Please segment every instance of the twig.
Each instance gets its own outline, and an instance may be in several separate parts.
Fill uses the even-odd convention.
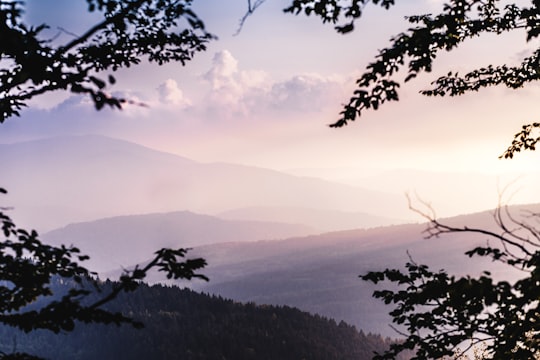
[[[237,30],[233,35],[236,36],[240,33],[248,17],[252,15],[256,9],[266,1],[267,0],[257,0],[252,4],[251,0],[247,0],[248,4],[248,8],[246,12],[240,20],[239,22],[239,26]]]

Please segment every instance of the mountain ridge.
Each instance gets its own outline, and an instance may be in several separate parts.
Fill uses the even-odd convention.
[[[74,222],[86,221],[106,217],[140,213],[188,210],[200,213],[215,213],[229,209],[253,206],[287,206],[346,211],[361,211],[376,215],[395,218],[410,217],[402,197],[312,178],[300,178],[273,170],[225,163],[199,163],[173,154],[161,152],[122,140],[93,135],[89,136],[71,136],[52,138],[20,143],[0,145],[0,161],[3,165],[2,184],[10,193],[6,199],[17,208],[15,218],[23,225],[36,228],[41,231],[55,228]]]
[[[128,294],[123,293],[104,307],[110,311],[119,311],[143,323],[145,328],[135,329],[127,325],[122,326],[87,324],[77,323],[72,332],[56,334],[49,331],[35,331],[27,334],[7,326],[0,326],[0,351],[8,354],[14,351],[15,338],[18,351],[53,359],[107,360],[126,359],[189,359],[235,359],[290,360],[307,359],[330,360],[370,360],[375,352],[383,352],[394,340],[358,330],[353,326],[284,306],[258,306],[252,303],[242,304],[234,301],[174,287],[141,284],[138,289]],[[53,284],[56,290],[65,292],[68,287]],[[397,359],[402,360],[410,358],[411,354],[402,354]],[[104,283],[103,288],[110,290],[111,283]]]
[[[276,239],[308,234],[318,231],[300,224],[275,223],[256,221],[224,220],[208,215],[203,215],[188,211],[172,212],[119,216],[72,224],[47,232],[42,235],[43,240],[50,244],[59,245],[63,244],[76,246],[84,253],[91,256],[86,265],[95,271],[101,272],[115,268],[119,265],[125,266],[144,261],[155,251],[164,247],[176,248],[181,247],[194,247],[212,243],[229,242],[244,242],[265,239]]]
[[[211,279],[209,283],[196,282],[191,285],[194,289],[231,298],[238,301],[253,301],[259,304],[289,305],[314,313],[351,323],[359,328],[389,336],[397,336],[388,326],[390,308],[371,297],[372,292],[382,287],[361,281],[358,276],[369,271],[379,271],[388,268],[403,268],[406,262],[413,261],[431,266],[434,271],[443,268],[457,275],[479,275],[485,270],[491,271],[496,279],[512,279],[520,275],[485,258],[470,258],[463,253],[477,246],[485,245],[486,236],[482,234],[453,233],[427,240],[424,233],[427,223],[418,223],[368,229],[342,231],[269,242],[265,241],[242,244],[219,244],[194,248],[193,255],[205,257],[209,264],[204,273]],[[491,210],[439,220],[445,224],[497,230]],[[517,215],[519,209],[540,212],[540,203],[509,207]]]
[[[262,207],[251,207],[232,209],[215,214],[216,216],[224,219],[239,220],[275,221],[280,222],[290,221],[296,223],[301,223],[319,229],[323,232],[336,231],[359,228],[369,228],[373,227],[394,225],[407,222],[405,220],[397,219],[374,215],[364,212],[348,212],[336,210],[333,211],[329,210],[311,209],[298,207]]]

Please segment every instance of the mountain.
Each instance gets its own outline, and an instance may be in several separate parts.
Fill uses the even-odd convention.
[[[70,136],[44,139],[26,142],[0,145],[0,162],[2,166],[1,186],[11,193],[3,199],[6,205],[15,207],[13,216],[19,224],[45,231],[72,223],[114,216],[156,212],[166,212],[188,210],[200,213],[215,213],[237,208],[266,206],[275,207],[299,207],[324,210],[336,210],[352,212],[362,212],[390,218],[412,218],[403,196],[368,190],[313,178],[299,177],[270,170],[246,166],[220,163],[200,163],[178,156],[157,151],[128,142],[100,136]]]
[[[361,329],[390,336],[397,336],[389,327],[388,307],[371,297],[373,290],[379,288],[358,279],[358,275],[387,268],[402,268],[412,258],[415,262],[427,264],[437,270],[443,268],[457,274],[478,274],[488,268],[498,279],[517,275],[483,258],[470,258],[464,255],[465,251],[486,243],[487,236],[480,234],[454,233],[427,240],[423,238],[426,224],[409,224],[369,229],[343,231],[276,241],[262,241],[251,243],[233,243],[204,246],[194,249],[193,254],[207,259],[209,266],[203,271],[210,279],[210,283],[196,282],[189,284],[195,289],[246,302],[252,301],[258,304],[288,305],[350,323]],[[461,225],[499,231],[494,221],[492,212],[482,212],[441,220],[445,223],[457,226]],[[520,207],[535,212],[540,212],[540,204]],[[514,213],[518,213],[517,208],[510,208]]]
[[[318,231],[303,225],[272,222],[225,220],[206,215],[201,215],[185,211],[178,212],[123,216],[101,219],[95,221],[71,224],[65,227],[51,231],[42,235],[42,239],[48,243],[58,245],[64,244],[77,246],[84,253],[90,255],[90,260],[86,263],[89,268],[95,271],[105,271],[147,260],[154,251],[164,247],[192,247],[221,242],[240,242],[260,240],[271,240],[316,233]]]
[[[135,329],[127,325],[122,326],[77,324],[73,332],[58,334],[42,331],[36,331],[26,334],[5,326],[0,328],[0,351],[7,354],[15,350],[52,359],[104,360],[113,359],[223,359],[292,360],[303,359],[326,360],[367,360],[372,358],[374,352],[383,352],[392,342],[378,335],[366,334],[343,322],[338,323],[329,319],[309,314],[289,307],[259,306],[252,303],[244,304],[175,287],[141,285],[135,292],[121,295],[107,308],[112,311],[120,311],[145,324],[144,329]],[[406,354],[397,360],[411,358]]]
[[[334,210],[325,210],[291,207],[249,207],[247,208],[234,209],[216,214],[216,216],[224,219],[237,220],[250,220],[280,222],[290,222],[304,224],[324,232],[353,229],[362,228],[368,228],[394,224],[399,224],[407,221],[374,215],[362,212],[349,212]]]
[[[411,224],[333,232],[316,235],[261,241],[236,242],[231,240],[240,233],[238,229],[244,224],[250,230],[241,234],[245,240],[256,240],[251,234],[261,227],[273,224],[228,221],[181,212],[169,214],[154,214],[142,216],[127,216],[68,226],[45,235],[46,240],[51,241],[57,235],[56,242],[70,243],[70,239],[97,260],[88,267],[102,271],[109,269],[114,265],[130,265],[136,262],[133,258],[148,259],[148,254],[160,246],[195,246],[188,256],[202,256],[210,264],[202,272],[210,278],[210,282],[191,281],[180,285],[244,302],[293,306],[309,312],[348,322],[363,330],[390,336],[397,336],[388,326],[388,308],[370,296],[375,287],[358,279],[359,274],[391,267],[402,268],[411,256],[414,261],[427,264],[437,269],[444,268],[459,274],[477,274],[488,268],[498,277],[508,277],[507,269],[498,268],[485,259],[469,258],[463,255],[466,250],[485,243],[487,236],[455,233],[428,240],[424,239],[426,224]],[[488,211],[444,219],[443,222],[455,226],[465,226],[499,231],[494,221],[493,213]],[[539,212],[540,204],[508,208],[519,219],[519,211]],[[232,241],[196,247],[197,241],[220,241]],[[164,280],[153,274],[149,281],[154,282]],[[112,279],[119,275],[119,270],[109,273]],[[175,242],[183,234],[184,242]],[[204,235],[204,231],[218,230]]]

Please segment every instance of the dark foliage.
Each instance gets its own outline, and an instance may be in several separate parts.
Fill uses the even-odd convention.
[[[122,294],[107,306],[107,311],[120,312],[145,324],[143,329],[134,329],[129,326],[108,326],[98,325],[76,326],[72,332],[55,336],[48,332],[35,332],[28,336],[8,328],[0,329],[0,349],[30,352],[52,359],[104,359],[296,359],[353,359],[358,360],[371,359],[375,351],[384,351],[392,342],[379,336],[359,332],[352,326],[303,312],[290,307],[258,306],[252,303],[243,304],[174,287],[140,285],[136,291],[127,295]],[[101,285],[104,290],[118,286],[110,281]],[[67,289],[66,285],[56,284],[61,289]]]
[[[362,279],[373,282],[388,281],[398,286],[399,290],[384,290],[375,292],[374,296],[396,307],[390,314],[407,339],[403,342],[392,346],[392,350],[381,355],[376,359],[394,359],[401,351],[414,349],[417,359],[434,359],[453,355],[459,346],[469,347],[479,343],[486,343],[485,357],[491,359],[534,359],[540,355],[540,310],[539,306],[540,264],[540,231],[537,226],[540,214],[527,214],[522,218],[517,218],[500,207],[494,215],[500,231],[448,226],[440,222],[433,216],[425,216],[430,222],[428,237],[457,232],[481,233],[493,242],[466,252],[467,256],[483,256],[519,271],[524,275],[517,281],[496,281],[488,271],[479,277],[450,275],[445,270],[434,271],[411,260],[404,269],[388,269],[363,275]],[[432,72],[436,57],[442,52],[454,50],[464,42],[484,34],[500,34],[513,31],[522,31],[527,42],[535,41],[540,34],[540,0],[516,2],[493,0],[448,0],[440,13],[416,15],[407,17],[410,29],[394,36],[389,47],[382,49],[357,82],[358,87],[332,127],[342,127],[363,114],[364,110],[376,110],[385,102],[398,101],[399,71],[405,68],[407,73],[403,82],[409,82],[423,72]],[[457,96],[492,86],[503,85],[511,89],[519,89],[529,83],[540,80],[540,49],[536,48],[531,55],[523,57],[519,64],[489,64],[461,75],[452,71],[432,82],[433,87],[420,93],[429,96]],[[362,0],[293,0],[286,12],[318,16],[325,22],[336,24],[336,31],[343,33],[353,31],[355,21],[361,17],[363,9],[369,2],[389,9],[396,1]],[[525,126],[514,136],[513,142],[500,157],[509,159],[522,150],[535,150],[539,140],[538,131],[540,124],[536,122]]]
[[[56,247],[44,244],[38,238],[37,232],[25,230],[17,227],[5,211],[0,211],[1,228],[5,238],[0,243],[0,323],[27,332],[43,330],[53,333],[69,332],[73,330],[76,323],[129,324],[135,327],[142,327],[141,323],[117,311],[106,310],[104,306],[122,293],[134,291],[138,287],[149,271],[154,269],[165,273],[167,278],[176,279],[207,278],[195,272],[206,265],[205,259],[184,259],[187,249],[162,249],[156,252],[154,257],[147,265],[124,272],[119,281],[110,286],[104,287],[95,279],[95,275],[79,263],[89,257],[81,254],[78,248],[64,246]],[[12,359],[35,358],[28,354],[15,352],[11,354],[0,354],[1,359]],[[60,293],[54,291],[51,282],[54,280],[71,284]],[[6,193],[1,188],[0,193]]]
[[[448,226],[430,216],[425,215],[431,221],[427,231],[428,237],[460,232],[480,234],[487,237],[486,245],[474,248],[465,253],[470,257],[478,256],[485,257],[517,271],[522,276],[514,281],[505,278],[497,280],[487,271],[478,276],[454,276],[443,270],[433,271],[428,266],[415,263],[412,259],[406,266],[406,270],[388,269],[363,275],[362,279],[376,283],[387,281],[396,284],[397,290],[377,290],[373,296],[396,307],[390,313],[401,334],[407,337],[404,342],[392,345],[391,350],[376,357],[376,359],[395,359],[400,352],[414,350],[417,356],[412,359],[435,359],[453,355],[480,344],[485,346],[484,359],[536,359],[540,352],[540,266],[540,232],[536,226],[540,218],[540,214],[527,212],[518,217],[500,206],[493,215],[499,230],[489,230],[465,227]]]
[[[397,101],[400,82],[396,79],[401,68],[407,68],[406,82],[414,78],[422,72],[431,72],[436,58],[440,52],[453,50],[467,40],[488,33],[500,34],[512,31],[524,30],[526,41],[536,40],[540,33],[540,1],[536,0],[514,3],[497,0],[451,0],[446,2],[441,13],[409,16],[407,20],[411,27],[406,31],[392,37],[390,46],[381,50],[374,61],[368,65],[367,70],[357,81],[358,88],[345,106],[339,119],[331,127],[341,127],[361,116],[364,110],[372,109],[377,110],[384,102]],[[423,90],[422,94],[430,96],[454,96],[496,85],[503,85],[512,89],[518,89],[528,83],[540,80],[540,49],[536,49],[531,55],[523,58],[520,64],[514,65],[501,64],[497,65],[490,64],[462,75],[452,72],[435,80],[432,89]],[[354,30],[354,23],[361,17],[364,7],[371,3],[388,9],[395,4],[395,0],[293,0],[291,5],[284,11],[296,14],[302,13],[320,17],[324,23],[336,24],[336,30],[341,33],[346,33]],[[510,158],[520,150],[535,150],[534,145],[539,139],[530,136],[530,132],[524,131],[516,134],[514,141],[501,157]],[[526,125],[525,131],[532,125]]]
[[[35,96],[57,90],[62,90],[89,95],[97,110],[106,107],[119,108],[128,100],[112,96],[106,92],[108,84],[115,84],[114,71],[137,64],[144,60],[161,65],[173,61],[184,64],[192,58],[196,52],[205,50],[206,43],[214,37],[205,30],[204,24],[191,9],[192,0],[86,0],[89,12],[99,12],[102,16],[100,21],[65,43],[61,43],[58,39],[46,37],[47,24],[34,25],[25,23],[23,16],[25,1],[0,0],[0,123],[15,115]],[[142,324],[118,311],[112,312],[102,307],[122,293],[135,290],[151,269],[164,272],[169,279],[206,278],[195,272],[205,266],[204,259],[184,259],[187,249],[160,249],[147,265],[125,272],[113,286],[103,289],[91,271],[80,265],[87,257],[80,254],[78,248],[48,246],[40,241],[36,232],[18,228],[7,214],[0,207],[0,220],[5,238],[0,244],[0,323],[28,332],[42,330],[58,333],[73,331],[75,323],[130,324],[138,328]],[[55,294],[50,287],[52,278],[62,279],[74,285],[60,294]],[[0,354],[1,359],[34,359],[32,355],[15,351]],[[100,291],[98,297],[91,296],[96,291]]]
[[[195,53],[206,49],[206,43],[214,37],[205,30],[204,24],[191,9],[192,0],[86,0],[89,12],[100,12],[103,19],[82,34],[65,43],[44,36],[44,30],[49,29],[47,24],[32,25],[24,23],[22,16],[25,5],[24,1],[0,0],[0,56],[2,63],[0,70],[0,123],[19,112],[33,97],[56,90],[65,90],[89,95],[98,110],[106,106],[118,108],[130,100],[109,95],[106,90],[107,85],[116,83],[112,71],[138,64],[145,59],[160,65],[172,61],[183,64],[192,59]]]

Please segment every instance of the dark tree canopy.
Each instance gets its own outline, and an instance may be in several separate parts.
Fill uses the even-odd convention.
[[[190,360],[222,359],[241,360],[370,360],[375,351],[384,351],[393,342],[378,335],[365,334],[353,326],[285,306],[257,305],[253,303],[244,304],[214,296],[197,293],[187,289],[157,285],[150,286],[143,284],[134,292],[120,295],[114,301],[107,305],[107,309],[128,313],[145,324],[144,329],[135,329],[129,326],[118,327],[95,324],[77,327],[73,331],[59,336],[45,331],[23,334],[14,329],[0,326],[0,349],[12,349],[12,338],[17,337],[17,349],[25,351],[38,348],[45,358],[53,360],[116,360],[120,359],[141,360],[169,360],[173,359]],[[55,283],[53,288],[66,289],[67,285]],[[113,286],[114,281],[103,284],[104,289]],[[400,360],[408,359],[406,353]]]
[[[486,236],[486,245],[477,247],[465,253],[470,257],[484,257],[500,264],[501,270],[512,269],[519,275],[517,280],[503,279],[495,280],[489,271],[477,276],[454,276],[443,270],[433,271],[428,266],[416,263],[412,258],[404,269],[388,269],[363,275],[361,279],[376,283],[387,281],[397,285],[397,290],[379,290],[374,293],[375,297],[395,306],[390,315],[405,339],[403,343],[394,344],[388,352],[378,355],[375,359],[395,359],[400,352],[414,350],[417,355],[412,359],[436,359],[461,353],[482,343],[485,349],[482,359],[537,359],[540,354],[540,305],[538,301],[540,294],[540,230],[538,226],[540,214],[526,211],[517,214],[509,211],[508,207],[500,207],[493,213],[497,229],[489,230],[479,228],[450,226],[434,218],[432,214],[423,215],[430,221],[426,233],[428,238],[442,236],[449,233],[463,233],[480,234]]]
[[[365,72],[357,81],[357,88],[332,127],[341,127],[358,118],[367,110],[372,109],[377,110],[383,103],[400,100],[398,90],[401,84],[397,79],[399,70],[406,71],[405,83],[411,80],[422,72],[431,72],[435,64],[436,57],[443,51],[452,51],[469,39],[488,33],[500,34],[518,30],[524,31],[527,42],[536,39],[540,34],[540,1],[534,0],[513,3],[497,0],[447,0],[441,13],[433,14],[410,15],[406,18],[410,25],[409,29],[392,37],[390,46],[379,51],[374,61],[369,64]],[[420,93],[429,96],[456,96],[490,86],[503,85],[512,89],[518,89],[530,82],[540,80],[540,48],[514,65],[500,64],[487,64],[483,67],[464,74],[452,72],[435,80],[431,89],[426,89]],[[314,15],[320,17],[324,23],[333,23],[338,32],[345,33],[353,31],[355,22],[362,16],[364,7],[371,3],[389,9],[395,4],[395,0],[293,0],[291,4],[285,11],[296,14]],[[539,127],[538,122],[528,125],[524,125],[522,130],[515,135],[513,143],[500,157],[512,158],[515,153],[524,150],[533,150],[540,137],[536,135]]]

